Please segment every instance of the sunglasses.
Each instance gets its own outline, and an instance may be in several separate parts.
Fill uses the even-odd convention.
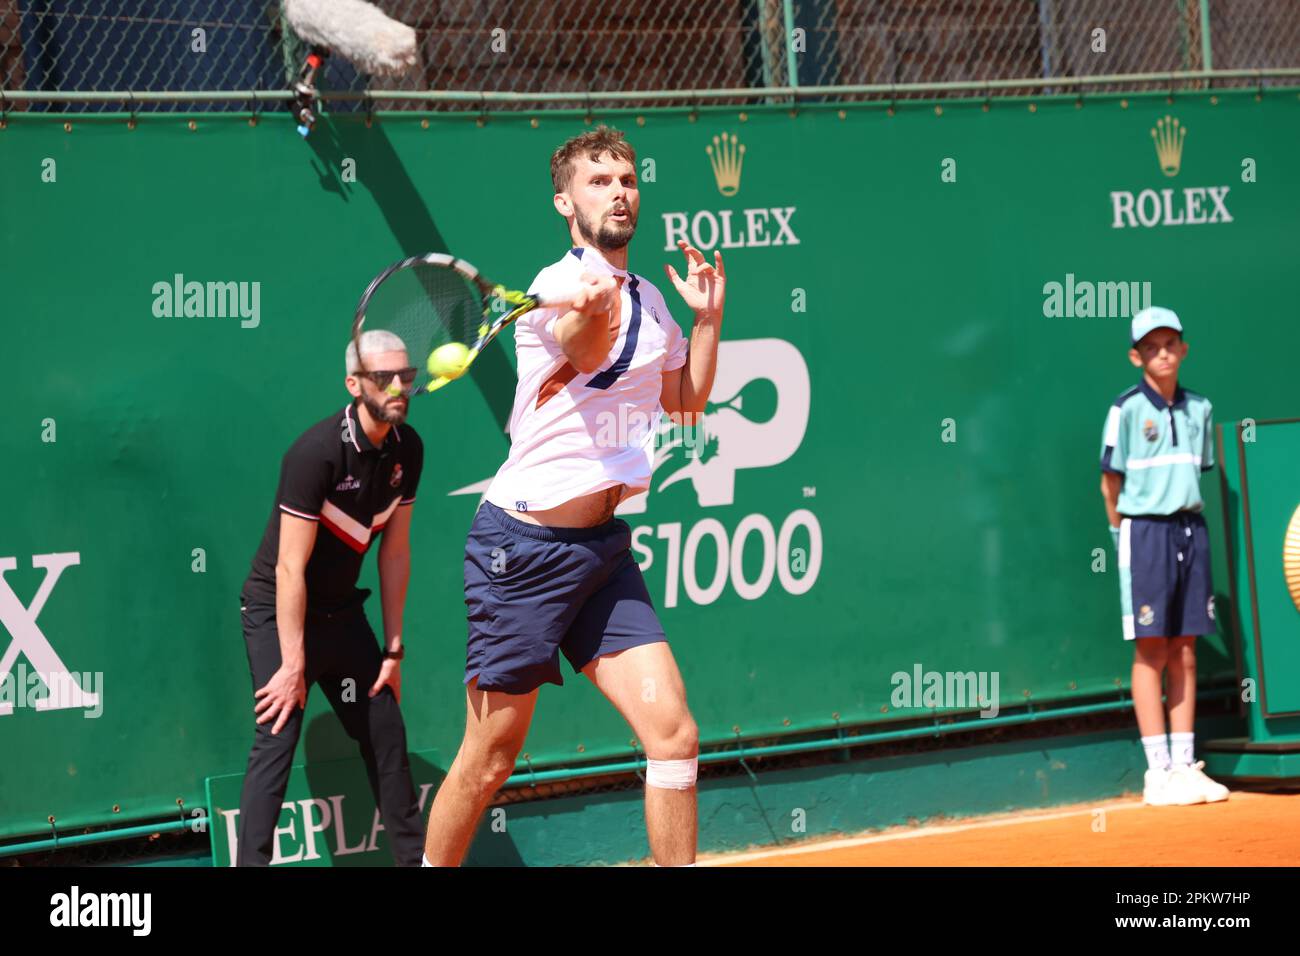
[[[409,388],[415,380],[418,370],[413,367],[392,370],[370,371],[361,371],[354,373],[359,377],[365,378],[372,382],[377,388],[382,389],[386,388],[394,377],[398,378],[403,388]]]

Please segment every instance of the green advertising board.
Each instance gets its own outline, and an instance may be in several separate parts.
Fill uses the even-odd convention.
[[[1239,608],[1237,645],[1241,696],[1247,718],[1247,737],[1209,741],[1205,760],[1211,771],[1223,777],[1300,780],[1300,481],[1300,418],[1278,420],[1246,420],[1221,426],[1217,437],[1222,456],[1222,484],[1225,490],[1224,524],[1232,574],[1230,584],[1234,602]]]
[[[314,731],[311,725],[306,730],[305,762],[292,768],[272,842],[271,866],[393,866],[393,856],[368,782],[365,766],[361,759],[312,760],[310,741]],[[214,867],[232,867],[237,856],[241,791],[244,779],[244,773],[215,775],[206,779],[205,792]],[[411,754],[411,774],[422,815],[426,815],[431,799],[445,774],[438,768],[443,761],[437,752]]]
[[[725,256],[730,292],[701,455],[665,444],[650,492],[624,507],[636,555],[673,644],[705,743],[916,716],[928,708],[895,696],[897,674],[979,672],[999,705],[1097,695],[1127,683],[1131,650],[1121,639],[1117,586],[1098,482],[1097,450],[1108,405],[1138,376],[1126,357],[1133,292],[1177,310],[1192,344],[1183,380],[1213,400],[1217,420],[1294,416],[1292,260],[1300,183],[1283,173],[1300,146],[1297,94],[1106,98],[906,105],[893,115],[874,107],[609,114],[637,147],[642,199],[630,267],[675,298],[662,274],[680,236]],[[354,305],[369,278],[402,255],[448,249],[504,282],[524,284],[569,246],[551,202],[550,151],[586,126],[573,114],[473,116],[404,113],[329,117],[304,141],[286,116],[107,116],[12,114],[0,135],[0,268],[12,387],[1,430],[0,672],[66,671],[86,678],[51,707],[23,698],[0,713],[0,837],[108,821],[204,803],[204,779],[242,772],[252,738],[252,694],[238,616],[239,589],[272,506],[281,455],[300,432],[344,405],[343,352]],[[412,407],[427,457],[415,512],[402,705],[412,752],[455,753],[463,727],[464,614],[461,569],[464,538],[484,487],[506,456],[514,356],[508,335],[461,381]],[[582,678],[543,690],[526,749],[535,768],[634,752],[630,730]],[[321,720],[308,764],[354,758],[355,748],[332,719]],[[1208,681],[1235,671],[1221,634],[1204,643],[1200,673]],[[1152,135],[1169,116],[1187,131],[1175,154]],[[186,310],[187,283],[218,291]],[[330,714],[319,693],[308,701],[308,723]],[[1228,577],[1215,539],[1215,581],[1222,598]],[[1204,482],[1209,511],[1218,516],[1217,483]],[[376,587],[372,560],[360,584]]]

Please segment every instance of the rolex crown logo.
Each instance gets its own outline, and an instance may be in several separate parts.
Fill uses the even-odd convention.
[[[725,196],[733,196],[739,191],[741,172],[746,146],[738,143],[738,137],[734,134],[724,133],[713,137],[712,145],[706,146],[706,151],[709,155],[718,189]]]
[[[1178,119],[1167,116],[1157,122],[1156,126],[1151,131],[1162,172],[1168,177],[1176,176],[1180,168],[1183,144],[1186,134],[1186,128],[1181,126]]]

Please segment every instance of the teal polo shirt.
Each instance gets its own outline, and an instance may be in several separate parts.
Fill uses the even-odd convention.
[[[1200,473],[1214,467],[1211,402],[1205,397],[1178,386],[1171,405],[1144,380],[1120,395],[1109,411],[1103,433],[1100,470],[1125,475],[1117,509],[1123,516],[1169,515],[1182,510],[1200,511],[1203,506],[1199,483]]]

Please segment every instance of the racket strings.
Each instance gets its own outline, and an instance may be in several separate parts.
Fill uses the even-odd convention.
[[[388,332],[400,339],[408,356],[409,364],[417,370],[412,388],[418,393],[432,378],[428,370],[428,358],[437,349],[450,343],[459,343],[471,348],[478,339],[487,306],[481,289],[454,269],[423,263],[418,263],[395,271],[375,288],[365,306],[361,334],[377,331]],[[362,366],[370,371],[370,364],[363,353]]]

